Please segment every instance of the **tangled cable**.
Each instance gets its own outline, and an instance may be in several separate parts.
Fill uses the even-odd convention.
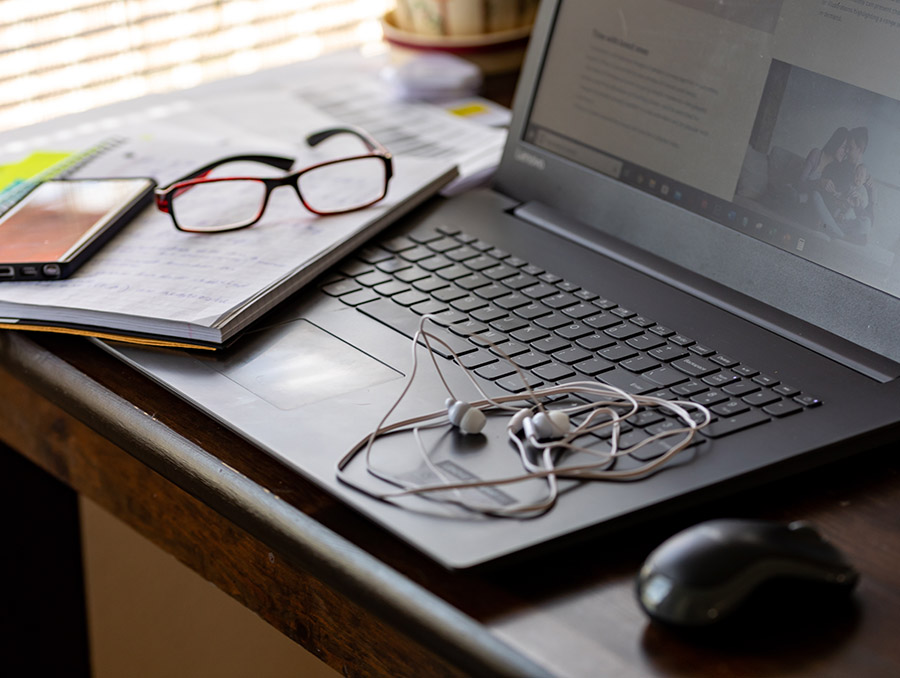
[[[559,479],[622,481],[644,477],[656,471],[692,443],[695,433],[711,422],[711,414],[706,407],[693,402],[630,394],[618,388],[588,379],[532,389],[525,374],[500,347],[486,340],[480,340],[516,370],[524,386],[523,393],[490,397],[469,370],[461,365],[459,355],[440,337],[424,329],[427,321],[436,322],[432,316],[424,315],[412,340],[412,366],[404,388],[374,429],[337,462],[336,474],[340,481],[376,499],[397,504],[402,497],[421,496],[436,501],[456,504],[478,515],[506,517],[532,517],[550,510],[560,497]],[[492,479],[462,480],[452,477],[432,460],[421,439],[420,430],[426,428],[454,426],[464,435],[476,435],[482,431],[489,415],[510,414],[505,432],[523,467],[523,473]],[[416,441],[422,461],[439,482],[423,484],[402,479],[372,463],[372,450],[377,438],[404,433],[412,435]],[[388,420],[410,391],[419,370],[419,346],[425,347],[448,397],[441,409],[388,424]],[[673,413],[684,426],[662,430],[624,449],[620,447],[623,425],[643,408],[653,407]],[[545,495],[533,501],[521,501],[502,506],[479,503],[464,495],[463,490],[510,485],[536,479],[544,481],[547,487]],[[451,355],[482,398],[469,402],[456,396],[447,381],[433,349],[432,342],[439,344]],[[646,446],[676,437],[665,452],[633,468],[613,469],[616,459],[631,455]],[[348,467],[362,453],[367,473],[398,488],[394,491],[377,492],[363,486],[348,476]],[[608,449],[598,449],[579,442],[586,435],[596,444],[598,433],[607,439]],[[555,407],[566,396],[580,396],[587,401]],[[590,456],[592,461],[570,461],[577,453]]]

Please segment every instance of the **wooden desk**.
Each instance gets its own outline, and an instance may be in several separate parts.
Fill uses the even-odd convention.
[[[603,541],[595,541],[501,571],[479,575],[449,573],[82,338],[0,332],[0,436],[4,442],[76,492],[89,497],[339,671],[351,676],[688,676],[900,676],[900,647],[895,638],[900,622],[900,466],[895,449],[880,450]],[[724,515],[811,520],[849,556],[863,575],[851,605],[834,614],[759,621],[744,635],[715,639],[684,639],[649,624],[634,602],[632,580],[644,556],[669,533],[698,520]],[[72,552],[75,502],[54,502],[36,495],[45,479],[8,450],[2,450],[8,551],[4,561],[30,563],[4,582],[37,611],[27,625],[3,611],[4,669],[18,650],[34,676],[41,661],[60,660],[70,676],[86,671],[83,627],[63,622],[66,610],[79,612],[78,567],[46,562],[47,533],[56,529],[52,544]],[[29,655],[15,638],[40,639],[46,652]]]

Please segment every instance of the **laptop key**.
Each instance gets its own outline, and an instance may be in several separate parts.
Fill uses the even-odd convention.
[[[576,340],[576,344],[591,351],[597,351],[610,346],[616,344],[615,340],[604,335],[594,333],[580,338]]]
[[[544,329],[553,330],[562,327],[571,323],[571,319],[555,311],[550,314],[539,318],[534,321],[536,325]]]
[[[452,266],[453,262],[447,258],[441,255],[436,255],[425,259],[419,260],[417,265],[418,267],[427,271],[435,271]]]
[[[617,367],[612,370],[599,374],[595,378],[609,385],[623,390],[627,393],[642,395],[658,389],[658,385],[626,370]]]
[[[358,283],[367,287],[371,287],[391,281],[394,281],[393,276],[382,271],[376,270],[371,271],[356,277]]]
[[[568,365],[572,365],[588,359],[592,357],[592,354],[588,351],[579,347],[573,347],[567,349],[558,351],[554,356],[555,359]]]
[[[540,328],[526,326],[511,332],[511,336],[516,340],[525,343],[530,343],[549,336],[549,332]]]
[[[537,377],[549,382],[555,382],[572,376],[576,373],[570,367],[556,363],[551,363],[546,365],[540,366],[534,369],[533,372]]]
[[[639,373],[645,372],[654,368],[659,367],[659,363],[645,355],[641,355],[623,361],[619,364],[624,368],[632,372]]]
[[[621,324],[621,320],[618,318],[608,313],[599,313],[583,318],[583,322],[589,326],[597,330],[604,330],[611,327],[616,326]]]
[[[356,306],[382,298],[377,293],[369,289],[362,289],[357,291],[346,294],[339,297],[340,301],[350,306]],[[394,305],[392,301],[387,303]]]
[[[583,319],[596,314],[596,308],[589,304],[581,302],[575,305],[567,307],[563,311],[564,314],[576,320],[583,320]]]
[[[692,401],[708,407],[715,404],[729,400],[729,396],[715,389],[709,390],[691,397]]]
[[[695,380],[690,380],[690,381],[671,387],[672,392],[679,397],[689,397],[705,391],[709,390],[709,387],[703,383]]]
[[[644,373],[643,377],[661,386],[667,387],[671,387],[681,383],[687,381],[688,377],[682,373],[667,366],[662,366]]]
[[[622,344],[616,344],[616,345],[606,348],[600,351],[599,354],[604,359],[616,362],[630,358],[638,354],[636,351]]]
[[[407,269],[405,269],[394,274],[397,279],[407,283],[411,283],[423,280],[432,276],[428,272],[418,266],[412,266]]]
[[[514,357],[512,360],[515,364],[523,369],[531,369],[550,362],[550,358],[543,354],[530,351],[528,353],[524,353]]]
[[[489,305],[489,306],[476,310],[471,314],[474,319],[487,323],[489,323],[507,316],[507,312],[505,310]]]
[[[530,299],[519,293],[515,292],[494,299],[494,303],[501,308],[509,310],[514,310],[532,303]]]
[[[516,315],[526,320],[530,320],[550,314],[551,310],[537,302],[531,302],[526,305],[516,308],[513,311]]]
[[[693,377],[702,377],[708,374],[718,371],[719,367],[702,358],[694,357],[686,357],[672,362],[671,365],[677,369]]]
[[[494,341],[495,346],[488,349],[494,354],[504,358],[511,358],[530,351],[529,347],[519,342],[510,340],[508,341]],[[476,338],[470,338],[470,341],[474,341],[478,343]],[[485,334],[497,334],[489,332]]]
[[[322,291],[330,296],[341,296],[353,292],[359,291],[362,287],[351,279],[342,279],[327,285],[322,288]]]
[[[731,417],[721,418],[701,430],[701,433],[710,438],[719,438],[770,421],[770,417],[760,410],[750,410],[750,411]]]
[[[767,388],[758,392],[746,396],[742,398],[745,403],[755,406],[763,406],[779,401],[781,397]]]
[[[480,308],[487,306],[487,302],[481,298],[471,295],[466,297],[450,302],[451,307],[463,312],[469,313]]]
[[[441,313],[449,309],[446,305],[431,299],[410,306],[411,310],[418,315],[432,315]]]
[[[448,326],[455,323],[465,321],[468,317],[467,315],[453,309],[449,309],[435,314],[433,320],[438,324],[444,326]]]
[[[643,330],[637,326],[625,323],[621,325],[604,330],[606,334],[620,340],[625,340],[634,337],[643,333]]]
[[[541,299],[555,294],[557,291],[555,287],[543,282],[521,289],[522,293],[533,299]]]
[[[516,275],[505,279],[501,282],[507,286],[514,290],[521,290],[532,286],[538,283],[538,278],[520,272]],[[511,266],[514,264],[506,262]]]
[[[492,257],[483,254],[473,259],[469,259],[464,262],[467,267],[478,272],[482,272],[487,269],[492,268],[498,265],[499,261]]]
[[[449,286],[448,282],[430,274],[428,277],[412,282],[413,287],[421,291],[429,293],[445,288]]]
[[[506,317],[490,322],[491,327],[499,332],[510,333],[520,330],[527,331],[537,331],[529,326],[523,319],[510,316]],[[524,341],[526,340],[513,335],[518,341]],[[546,336],[546,331],[540,336]]]
[[[590,359],[576,363],[574,366],[577,370],[589,376],[595,376],[601,373],[611,370],[615,368],[615,364],[601,358],[595,357]]]
[[[563,309],[577,304],[578,300],[572,294],[565,292],[560,292],[551,296],[543,298],[542,302],[549,307],[553,309]]]
[[[461,262],[479,256],[480,252],[474,248],[466,245],[458,248],[447,251],[443,254],[454,261]]]
[[[712,406],[710,410],[716,414],[725,417],[733,416],[749,410],[749,406],[741,401],[732,399]]]
[[[487,380],[492,381],[515,374],[516,372],[515,368],[505,361],[499,361],[494,363],[475,369],[475,374]]]
[[[665,340],[655,336],[647,334],[642,334],[631,338],[625,342],[630,346],[641,351],[649,351],[665,344]]]
[[[533,348],[545,353],[553,353],[560,350],[569,348],[572,345],[567,341],[557,336],[550,336],[548,337],[537,341],[532,344]]]
[[[816,407],[822,404],[822,401],[817,398],[813,396],[798,394],[792,399],[796,402],[804,406],[809,408]]]
[[[493,280],[503,280],[512,277],[518,273],[518,269],[503,263],[502,263],[482,271],[485,276]]]
[[[475,350],[472,346],[473,352],[460,356],[459,362],[465,369],[475,370],[491,364],[499,362],[499,359],[483,349]]]
[[[468,296],[466,292],[455,287],[445,287],[434,292],[433,297],[439,301],[448,303]]]
[[[487,300],[491,301],[508,294],[508,290],[497,283],[493,283],[479,287],[473,290],[475,295]]]
[[[479,273],[470,273],[469,275],[456,279],[455,281],[457,285],[466,290],[472,290],[490,284],[492,281],[485,276]]]
[[[722,390],[732,396],[741,397],[760,390],[760,386],[750,381],[741,380],[725,386]]]
[[[429,297],[429,296],[415,290],[407,290],[393,296],[393,300],[397,303],[403,306],[413,306],[428,301],[436,304],[440,304]]]
[[[784,417],[802,411],[803,407],[799,404],[795,402],[787,400],[781,400],[763,407],[763,411],[770,415],[777,417]]]
[[[459,242],[451,237],[444,237],[437,240],[434,240],[428,243],[428,248],[436,252],[444,252],[459,247]]]
[[[536,388],[544,384],[539,377],[527,372],[522,375],[516,374],[500,379],[495,382],[498,386],[511,393],[520,393],[526,390],[526,382],[531,389]]]
[[[488,326],[482,322],[467,318],[467,319],[449,326],[450,331],[459,336],[467,337],[484,332],[488,330]]]
[[[574,323],[560,327],[555,330],[555,333],[561,337],[568,340],[576,340],[593,333],[592,329],[580,323]]]

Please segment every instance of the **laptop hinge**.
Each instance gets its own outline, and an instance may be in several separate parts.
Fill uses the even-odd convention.
[[[766,329],[879,382],[886,383],[900,377],[900,364],[810,324],[746,295],[599,231],[579,221],[567,217],[545,204],[533,201],[520,204],[511,211],[516,217],[609,258]]]

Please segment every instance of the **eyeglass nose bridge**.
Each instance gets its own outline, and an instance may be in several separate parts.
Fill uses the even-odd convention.
[[[316,210],[312,209],[303,196],[299,186],[299,178],[306,170],[301,171],[289,173],[281,177],[274,177],[262,179],[266,185],[266,194],[264,202],[264,208],[268,202],[271,195],[274,190],[283,186],[290,186],[304,208],[316,215]]]

